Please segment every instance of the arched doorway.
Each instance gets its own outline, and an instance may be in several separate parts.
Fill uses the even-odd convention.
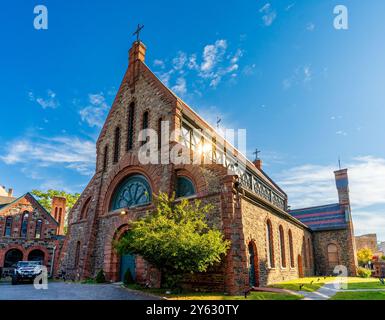
[[[250,287],[258,287],[259,285],[259,264],[258,260],[257,249],[254,241],[250,241],[249,246],[248,244],[249,254],[249,283]]]
[[[14,268],[18,262],[23,260],[23,253],[18,249],[10,249],[5,255],[4,264],[4,268]]]
[[[28,255],[28,261],[39,261],[43,263],[44,263],[45,255],[43,251],[38,249],[34,249],[36,250],[32,250]]]
[[[303,271],[302,256],[300,255],[298,255],[298,275],[300,278],[304,277]]]
[[[125,276],[126,272],[130,272],[131,276],[131,277],[134,281],[136,277],[136,269],[135,256],[131,254],[127,254],[120,256],[119,269],[119,277],[120,281],[124,281]],[[127,233],[130,231],[126,231],[120,238],[120,239],[127,235]]]

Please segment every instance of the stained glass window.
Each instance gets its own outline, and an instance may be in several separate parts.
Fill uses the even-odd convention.
[[[36,223],[35,232],[35,237],[36,239],[40,239],[41,238],[42,224],[42,220],[40,219],[38,219]]]
[[[111,210],[114,210],[148,204],[151,202],[151,189],[147,181],[143,176],[139,175],[134,175],[127,178],[119,185],[114,194],[111,205]]]
[[[28,224],[29,213],[27,212],[26,211],[23,215],[21,227],[20,236],[21,237],[23,238],[27,236]]]
[[[193,184],[191,180],[185,177],[179,177],[177,178],[176,193],[176,197],[186,197],[194,195],[196,192]]]
[[[9,237],[11,236],[12,227],[12,223],[13,221],[12,217],[7,217],[6,221],[5,230],[4,236]]]

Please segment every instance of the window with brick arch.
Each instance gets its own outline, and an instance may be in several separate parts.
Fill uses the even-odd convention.
[[[148,129],[149,123],[149,113],[150,112],[146,111],[143,113],[142,126],[142,130]],[[145,141],[144,139],[145,137],[144,131],[143,133],[143,137],[142,137],[144,141],[143,142],[142,140],[142,144],[145,144],[148,140],[148,136]]]
[[[293,269],[295,266],[294,257],[293,240],[292,236],[292,232],[289,228],[288,234],[289,240],[289,247],[290,261],[290,265]]]
[[[108,146],[107,144],[104,148],[103,163],[103,171],[106,171],[107,170],[108,162]]]
[[[306,268],[308,268],[308,261],[307,252],[308,254],[307,250],[307,247],[305,238],[303,235],[303,253],[305,265]]]
[[[80,241],[78,241],[76,245],[75,255],[74,266],[76,269],[79,265],[80,255]]]
[[[281,256],[281,267],[286,268],[286,259],[285,244],[285,240],[283,227],[280,224],[279,229],[280,244]]]
[[[35,237],[36,239],[40,239],[41,237],[42,229],[43,221],[40,219],[39,218],[36,222],[35,231]]]
[[[329,244],[327,247],[328,261],[329,267],[333,268],[339,264],[338,248],[337,245],[333,244]]]
[[[118,162],[120,153],[120,127],[117,127],[115,130],[114,143],[114,147],[113,162],[116,163]]]
[[[274,250],[274,242],[273,244],[274,239],[273,238],[272,225],[270,220],[267,220],[266,225],[266,235],[267,255],[267,260],[268,266],[269,268],[273,268],[275,267]]]
[[[21,226],[20,233],[20,237],[22,238],[26,238],[28,229],[28,224],[29,214],[28,212],[24,212],[23,214]]]
[[[6,237],[10,237],[12,233],[12,229],[13,219],[12,217],[7,217],[6,219],[4,235]]]
[[[133,148],[134,140],[134,127],[135,107],[135,103],[133,102],[129,105],[128,112],[128,117],[127,136],[127,151],[131,150]]]
[[[58,207],[55,207],[54,216],[55,220],[57,220],[58,211]]]
[[[62,208],[59,208],[58,220],[57,220],[59,224],[59,227],[61,225],[62,213]]]
[[[87,218],[88,214],[89,207],[91,198],[88,198],[82,208],[80,219],[83,220]]]

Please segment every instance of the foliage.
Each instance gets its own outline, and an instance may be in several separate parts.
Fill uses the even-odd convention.
[[[52,198],[55,196],[63,197],[66,198],[67,202],[66,201],[67,210],[70,210],[76,202],[80,196],[80,194],[78,193],[73,194],[62,191],[50,189],[45,192],[38,190],[34,189],[36,190],[32,190],[31,194],[37,197],[40,204],[49,212],[51,212],[52,208]]]
[[[357,275],[362,278],[368,278],[370,277],[372,272],[371,271],[370,269],[359,267],[357,270]]]
[[[174,288],[184,275],[188,273],[205,272],[211,266],[220,262],[230,246],[230,242],[224,239],[220,231],[209,227],[206,216],[212,209],[212,205],[203,205],[197,200],[191,203],[186,198],[175,204],[175,196],[170,197],[162,192],[155,200],[156,208],[153,212],[142,218],[133,222],[131,231],[126,234],[122,239],[115,243],[117,250],[122,254],[138,254],[155,266],[162,272],[162,286]]]
[[[98,283],[105,283],[106,281],[105,275],[103,270],[101,268],[97,274],[95,278],[95,282]]]
[[[134,280],[132,276],[131,271],[128,269],[127,269],[124,275],[123,283],[126,285],[134,284]]]
[[[385,255],[380,258],[385,261]]]
[[[371,249],[367,248],[361,248],[357,253],[357,257],[359,265],[363,266],[367,265],[370,260],[371,262],[372,256],[373,258],[373,253]]]

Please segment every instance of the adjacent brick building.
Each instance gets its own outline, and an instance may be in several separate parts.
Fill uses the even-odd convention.
[[[355,238],[356,246],[357,250],[358,250],[366,248],[370,249],[373,253],[377,253],[379,250],[378,246],[377,235],[375,234],[364,234],[366,235],[356,236]]]
[[[78,279],[95,276],[99,270],[104,270],[109,281],[119,281],[128,269],[137,282],[159,285],[160,273],[139,256],[119,256],[113,246],[113,242],[121,238],[130,228],[131,222],[145,215],[154,208],[152,201],[153,194],[176,192],[177,197],[187,197],[213,204],[215,209],[209,215],[210,223],[222,231],[226,239],[231,240],[231,247],[222,264],[203,274],[195,275],[186,279],[185,286],[233,293],[240,292],[247,288],[328,271],[325,265],[326,260],[329,267],[340,262],[347,263],[350,273],[354,273],[354,245],[350,212],[345,198],[347,190],[339,192],[341,197],[345,197],[338,207],[340,218],[345,222],[336,228],[325,228],[317,230],[288,211],[287,196],[263,171],[261,161],[253,163],[248,160],[203,119],[161,82],[144,63],[146,48],[142,42],[134,42],[129,54],[129,65],[96,145],[97,160],[95,174],[70,212],[68,232],[62,252],[60,272],[65,273],[67,278]],[[169,158],[162,147],[168,144],[180,154],[205,159],[210,158],[210,165],[203,161],[197,164],[157,163],[152,162],[147,164],[138,160],[144,155],[141,148],[144,142],[139,141],[142,129],[152,129],[156,132],[166,132],[154,147],[162,151],[157,160]],[[327,249],[330,244],[336,245],[338,259],[329,262]]]
[[[48,212],[39,203],[30,193],[28,193],[18,198],[13,198],[11,191],[8,197],[2,195],[0,206],[0,266],[4,277],[11,272],[18,261],[37,260],[42,261],[48,270],[49,274],[54,274],[59,262],[58,260],[64,240],[64,236],[62,232],[62,227],[64,223],[65,202],[65,198],[53,198],[53,210],[64,212],[62,218],[58,221]]]

